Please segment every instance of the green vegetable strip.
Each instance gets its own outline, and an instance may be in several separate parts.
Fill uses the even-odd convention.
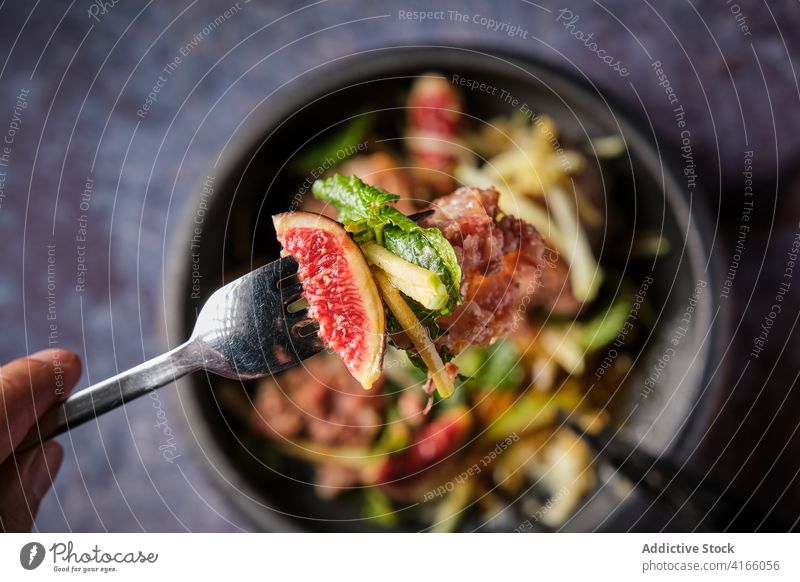
[[[291,163],[291,170],[304,175],[311,168],[316,168],[328,160],[339,162],[348,158],[356,150],[355,145],[363,142],[372,125],[372,118],[368,115],[362,115],[349,121],[340,130],[298,156]]]
[[[481,389],[515,389],[524,378],[524,373],[521,363],[521,355],[513,344],[506,340],[500,340],[491,346],[485,347],[471,346],[459,354],[454,360],[459,369],[460,373],[467,377],[464,383],[467,387]]]
[[[621,331],[627,320],[633,304],[633,298],[629,289],[625,289],[616,295],[613,302],[606,310],[584,324],[577,339],[585,351],[590,352],[599,349],[612,342]]]

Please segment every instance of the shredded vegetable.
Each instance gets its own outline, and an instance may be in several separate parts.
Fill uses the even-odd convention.
[[[548,206],[555,221],[558,224],[563,237],[561,251],[570,267],[570,279],[574,296],[581,302],[588,302],[594,300],[603,278],[602,271],[594,258],[584,231],[578,220],[576,210],[570,203],[564,190],[556,185],[547,194]]]
[[[625,324],[630,312],[633,299],[629,290],[625,289],[617,294],[608,309],[586,323],[580,326],[577,339],[582,348],[589,352],[602,348],[613,341]]]

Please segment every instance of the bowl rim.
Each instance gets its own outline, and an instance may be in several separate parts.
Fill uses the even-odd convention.
[[[730,329],[730,307],[720,301],[718,284],[722,267],[718,252],[709,255],[711,231],[705,200],[700,195],[691,199],[676,180],[676,162],[659,156],[661,150],[654,144],[669,141],[657,134],[649,120],[585,76],[581,77],[538,56],[488,44],[415,44],[370,47],[327,60],[283,82],[274,92],[274,101],[267,109],[260,103],[247,127],[241,126],[226,141],[223,152],[211,158],[207,174],[213,169],[219,184],[229,183],[245,155],[263,146],[265,133],[273,130],[296,111],[321,96],[340,89],[349,80],[359,80],[391,69],[407,67],[414,61],[397,64],[398,53],[410,53],[417,59],[461,52],[511,65],[537,77],[541,72],[561,87],[571,87],[575,94],[604,104],[613,114],[616,122],[635,138],[631,149],[650,173],[654,162],[660,165],[665,199],[677,192],[680,202],[691,205],[688,214],[674,217],[682,225],[694,224],[692,232],[705,260],[710,308],[717,315],[709,326],[707,351],[692,399],[691,411],[675,439],[661,454],[681,459],[693,453],[701,442],[714,411],[714,401],[719,399],[719,388],[724,382],[725,371],[721,364],[725,341]],[[264,511],[252,511],[256,507],[267,509],[259,500],[259,494],[237,468],[211,433],[198,400],[191,391],[196,387],[189,376],[176,381],[179,390],[171,394],[181,408],[180,422],[185,436],[190,436],[193,462],[200,462],[206,475],[222,496],[250,524],[263,531],[306,532],[294,518],[274,508]],[[196,197],[189,196],[178,213],[177,226],[170,241],[164,270],[170,282],[164,294],[168,345],[178,345],[184,341],[184,315],[187,290],[191,288],[191,269],[186,269],[186,256],[190,246],[186,233],[193,231]],[[325,73],[345,62],[348,69],[329,77]],[[201,192],[204,177],[195,181],[192,193]],[[630,500],[618,504],[610,516],[622,512]],[[211,200],[212,209],[217,199],[215,195]],[[685,240],[688,255],[689,241]]]

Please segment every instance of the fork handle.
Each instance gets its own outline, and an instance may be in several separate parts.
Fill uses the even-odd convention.
[[[91,386],[69,397],[62,403],[46,411],[29,431],[16,449],[18,451],[26,450],[99,416],[202,367],[203,361],[198,355],[198,350],[190,349],[194,342],[190,341],[168,352],[112,377]]]

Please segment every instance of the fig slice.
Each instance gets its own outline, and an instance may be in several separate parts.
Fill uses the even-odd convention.
[[[302,295],[309,302],[308,315],[319,323],[319,335],[327,345],[337,353],[353,376],[366,389],[370,389],[381,375],[385,343],[385,319],[384,308],[374,280],[362,251],[340,224],[324,216],[307,212],[290,212],[272,216],[277,235],[285,253],[293,257],[298,264],[298,276],[303,287]]]

